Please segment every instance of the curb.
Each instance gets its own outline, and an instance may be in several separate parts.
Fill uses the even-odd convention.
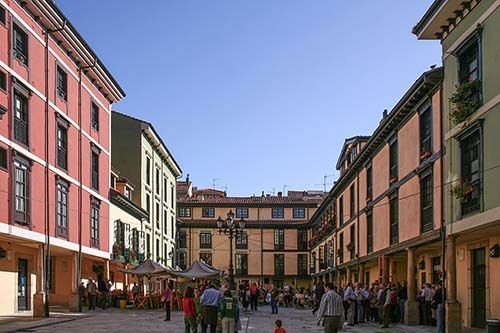
[[[23,332],[25,331],[43,327],[51,326],[78,320],[86,318],[90,318],[94,316],[95,315],[82,315],[84,316],[80,316],[72,318],[63,319],[56,321],[50,322],[31,325],[10,330],[2,331],[0,325],[0,332],[3,333],[8,333]]]

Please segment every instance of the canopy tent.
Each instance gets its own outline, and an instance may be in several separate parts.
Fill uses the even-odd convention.
[[[132,274],[140,276],[150,275],[155,274],[166,273],[170,271],[169,269],[168,269],[164,266],[149,259],[147,259],[139,265],[131,269],[123,269],[119,270],[121,271],[128,274]]]
[[[203,279],[216,277],[221,275],[223,272],[201,261],[194,261],[189,268],[183,271],[170,271],[164,272],[174,277],[186,278],[191,279]]]

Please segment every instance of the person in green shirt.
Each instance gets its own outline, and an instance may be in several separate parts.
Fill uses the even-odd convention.
[[[234,300],[229,289],[224,292],[224,298],[221,303],[220,308],[220,314],[222,325],[222,333],[234,333],[235,321],[237,317],[238,311],[238,302]]]

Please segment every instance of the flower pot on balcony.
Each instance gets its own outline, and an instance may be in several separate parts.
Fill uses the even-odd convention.
[[[458,86],[455,92],[451,96],[449,100],[453,108],[450,114],[451,119],[456,125],[464,121],[473,113],[478,109],[480,105],[480,101],[481,81],[477,80],[465,82]]]

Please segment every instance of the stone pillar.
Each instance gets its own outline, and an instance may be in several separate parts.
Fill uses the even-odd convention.
[[[446,243],[446,292],[445,315],[445,332],[449,333],[462,332],[461,304],[457,301],[457,286],[456,279],[457,281],[456,264],[456,249],[455,244],[456,240],[456,236],[447,236]]]
[[[404,323],[407,325],[418,325],[419,313],[419,306],[416,300],[416,269],[415,248],[408,248],[407,251],[408,255],[407,266],[407,292],[408,298],[405,304],[404,313]]]
[[[390,257],[386,256],[382,256],[380,260],[381,270],[381,279],[383,283],[389,283],[389,263]]]
[[[364,284],[365,282],[365,265],[363,262],[359,267],[358,279],[361,284]]]
[[[77,273],[78,255],[75,251],[73,254],[72,252],[71,263],[71,272],[72,284],[71,293],[69,296],[68,301],[69,311],[72,312],[79,312],[79,296],[78,289],[80,281],[77,281]]]
[[[395,257],[391,257],[393,256],[389,257],[389,261],[390,265],[389,270],[389,279],[391,283],[395,283],[396,281],[396,262],[394,258]]]
[[[346,269],[346,283],[352,282],[351,281],[351,270],[348,266]]]
[[[45,304],[44,299],[45,301],[44,288],[45,279],[44,272],[45,274],[44,267],[44,245],[42,244],[38,246],[38,251],[36,259],[36,292],[33,296],[33,317],[40,318],[45,316]]]

